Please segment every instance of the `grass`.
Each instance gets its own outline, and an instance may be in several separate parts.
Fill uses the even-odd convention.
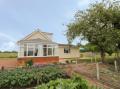
[[[81,59],[89,59],[97,57],[96,58],[96,59],[100,59],[101,58],[100,53],[95,53],[97,54],[92,56],[90,53],[80,53]],[[105,55],[106,59],[112,58],[115,58],[115,53],[111,54],[113,55],[108,55],[106,52],[106,57]]]
[[[0,58],[17,58],[17,53],[0,53]]]
[[[90,54],[88,53],[80,53],[80,57],[81,56],[78,61],[81,62],[91,62],[91,58],[92,58],[92,61],[95,62],[95,57],[91,57]],[[0,53],[0,60],[3,60],[8,59],[6,60],[17,58],[17,53],[12,52],[14,53],[9,53],[5,52],[7,53]],[[109,62],[113,61],[114,57],[115,59],[115,54],[112,54],[110,57],[107,53],[106,55],[106,59],[104,60],[109,61],[111,61]],[[99,61],[101,60],[100,55],[98,52],[96,55],[96,60]],[[76,60],[76,58],[75,58],[69,58],[64,60],[68,61],[67,60],[69,61],[74,60]]]
[[[80,58],[77,58],[77,63],[88,62],[88,63],[93,62],[100,62],[101,60],[100,53],[95,54],[97,55],[91,56],[91,54],[87,52],[84,53],[80,53]],[[105,60],[106,63],[113,64],[116,57],[115,58],[115,54],[114,52],[111,56],[106,53]],[[73,62],[76,61],[76,58],[69,58],[64,60],[68,61],[66,62],[72,63],[72,60]]]

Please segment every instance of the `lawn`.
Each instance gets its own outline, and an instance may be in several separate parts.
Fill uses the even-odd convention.
[[[0,53],[0,59],[5,58],[17,58],[17,53]]]
[[[90,58],[94,59],[97,58],[95,59],[100,59],[101,58],[100,53],[93,54],[89,52],[84,52],[86,53],[80,53],[81,60],[82,59],[92,59]],[[115,58],[115,53],[111,54],[113,55],[108,55],[107,52],[105,57],[106,59],[110,59]]]
[[[100,62],[101,60],[100,53],[95,53],[97,54],[92,56],[91,53],[87,52],[84,53],[80,53],[80,58],[66,58],[65,61],[71,63],[73,60],[73,62],[77,60],[77,63],[81,63],[86,62],[90,63],[93,62],[98,62],[96,61]],[[111,56],[106,53],[105,60],[106,63],[110,63],[111,64],[112,62],[112,65],[116,57],[114,52]]]

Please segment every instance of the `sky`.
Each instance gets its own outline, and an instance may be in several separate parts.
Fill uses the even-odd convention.
[[[56,42],[61,43],[67,43],[67,41],[65,35],[64,35],[67,29],[66,25],[72,21],[74,17],[74,15],[78,10],[82,10],[86,9],[89,5],[91,3],[96,1],[94,0],[0,0],[0,50],[4,51],[9,50],[9,51],[13,50],[17,50],[17,46],[16,42],[32,32],[36,29],[38,28],[45,32],[50,32],[54,34],[53,36],[53,40]],[[77,40],[73,43],[77,43],[79,41]],[[83,43],[85,43],[84,41]]]

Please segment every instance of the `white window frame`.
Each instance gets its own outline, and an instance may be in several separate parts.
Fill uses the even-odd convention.
[[[55,52],[56,52],[56,47],[57,45],[53,44],[26,43],[27,49],[26,49],[26,56],[24,56],[24,51],[25,50],[24,47],[26,46],[23,44],[20,45],[18,56],[19,55],[19,57],[49,57],[49,56],[55,56],[56,54]],[[42,50],[42,52],[39,52],[42,53],[42,54],[37,54],[41,56],[36,56],[34,54],[35,53],[35,45],[38,44],[38,50]],[[29,48],[32,48],[33,49],[33,55],[32,56],[28,56],[28,51],[29,51]],[[43,56],[43,48],[47,48],[47,55],[46,56]],[[51,48],[52,49],[52,54],[51,55],[48,55],[48,48]],[[43,45],[47,45],[47,47],[43,47]],[[21,47],[23,50],[21,51]],[[30,46],[31,44],[32,46]],[[51,46],[49,47],[49,46]],[[23,52],[22,52],[23,51]]]

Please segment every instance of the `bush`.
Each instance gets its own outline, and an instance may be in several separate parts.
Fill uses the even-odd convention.
[[[25,64],[27,67],[31,67],[33,64],[32,58],[31,60],[26,61]]]
[[[87,84],[86,80],[83,79],[79,76],[75,76],[70,79],[61,79],[53,80],[46,84],[43,84],[35,88],[36,89],[99,89],[101,88],[97,88],[88,86],[88,82]]]
[[[35,85],[49,82],[50,80],[54,80],[58,78],[66,78],[68,77],[65,72],[60,69],[59,67],[53,66],[47,66],[45,67],[38,68],[34,67],[33,69],[33,67],[28,69],[28,68],[21,69],[17,69],[11,70],[0,71],[0,89],[7,89],[12,88],[27,87],[33,85],[31,86],[35,86]]]

